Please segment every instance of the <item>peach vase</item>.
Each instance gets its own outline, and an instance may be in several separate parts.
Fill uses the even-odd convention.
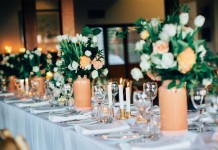
[[[81,76],[79,76],[76,81],[74,81],[73,85],[74,101],[74,105],[79,109],[88,110],[86,109],[91,109],[91,89],[90,85],[91,87],[90,80],[86,77],[88,76],[84,76],[82,79]]]
[[[9,76],[8,78],[8,82],[7,91],[10,92],[15,92],[16,90],[16,88],[14,82],[16,78],[15,76]]]
[[[177,89],[176,88],[168,89],[168,86],[171,81],[169,80],[167,80],[163,82],[162,86],[159,87],[159,98],[160,112],[160,116],[161,130],[162,134],[167,135],[179,135],[184,134],[187,130],[187,91],[185,87]]]
[[[36,76],[31,79],[39,83],[39,87],[37,91],[37,94],[41,96],[44,95],[45,91],[44,87],[45,77],[40,77]]]

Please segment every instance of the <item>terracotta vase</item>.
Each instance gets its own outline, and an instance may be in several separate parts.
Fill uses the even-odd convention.
[[[73,85],[74,101],[74,105],[79,109],[88,110],[86,109],[91,109],[91,86],[90,81],[85,75],[82,79],[81,77],[80,75],[76,81],[74,81]]]
[[[40,96],[44,95],[45,91],[44,86],[45,78],[43,77],[34,76],[36,77],[32,78],[32,80],[39,83],[39,87],[37,91],[37,95],[41,95]]]
[[[187,130],[187,91],[185,87],[177,89],[176,88],[168,89],[168,86],[171,81],[170,80],[166,80],[166,82],[165,80],[160,88],[159,86],[159,98],[160,112],[160,116],[161,130],[162,134],[167,135],[179,135],[184,134]]]
[[[10,92],[15,92],[16,90],[16,88],[14,82],[16,78],[15,76],[9,76],[8,78],[8,82],[7,91]]]

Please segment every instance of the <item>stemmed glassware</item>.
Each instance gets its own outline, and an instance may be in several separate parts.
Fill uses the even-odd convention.
[[[113,106],[115,106],[116,99],[115,98],[118,93],[118,89],[119,91],[118,87],[118,83],[116,82],[112,82],[111,85],[112,92],[112,96]]]
[[[32,90],[33,98],[34,99],[37,101],[38,100],[39,101],[40,100],[40,96],[38,92],[38,88],[40,87],[40,83],[37,81],[31,80],[31,86]]]
[[[145,91],[149,92],[149,98],[151,101],[151,111],[153,108],[153,102],[157,95],[158,90],[158,86],[156,82],[147,82],[143,84],[143,91]]]
[[[202,132],[204,129],[204,125],[202,121],[202,113],[204,110],[206,106],[203,102],[204,102],[204,99],[207,93],[207,89],[204,87],[199,87],[194,90],[194,95],[191,96],[191,100],[194,107],[196,109],[199,111],[199,116],[196,122],[195,122],[197,126],[197,130],[198,132]]]
[[[73,92],[72,89],[71,85],[68,83],[66,84],[64,84],[61,88],[61,93],[66,99],[67,100],[65,105],[67,105],[68,101],[71,97]]]
[[[17,96],[20,97],[22,96],[22,92],[20,83],[20,79],[15,79],[14,82],[14,84],[17,90]]]

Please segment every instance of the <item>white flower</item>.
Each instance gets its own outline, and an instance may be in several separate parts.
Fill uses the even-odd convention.
[[[28,58],[28,55],[26,54],[25,53],[24,58]]]
[[[174,57],[172,53],[164,53],[162,56],[161,64],[161,68],[166,69],[168,69],[176,66],[177,62],[176,64],[176,61],[174,61]]]
[[[195,26],[198,27],[202,27],[205,21],[205,17],[201,15],[200,15],[196,17],[194,21]]]
[[[64,77],[63,76],[60,72],[55,72],[54,75],[54,80],[57,81],[63,81]]]
[[[29,57],[30,60],[32,60],[34,55],[32,54],[30,54]]]
[[[38,49],[33,52],[37,55],[40,56],[41,56],[41,53]]]
[[[159,40],[157,41],[152,44],[153,46],[153,52],[156,53],[163,54],[168,52],[169,50],[169,45],[168,41],[165,41]]]
[[[151,62],[157,65],[160,65],[161,63],[161,59],[154,53],[152,53],[151,56]]]
[[[27,49],[26,54],[30,54],[30,51],[28,50]]]
[[[93,43],[97,43],[97,37],[95,36],[93,36],[92,41]]]
[[[151,66],[150,62],[149,62],[145,60],[144,60],[140,62],[140,67],[142,71],[148,71],[149,70]]]
[[[54,89],[53,93],[55,97],[59,97],[61,92],[60,88],[54,88]],[[56,84],[57,86],[57,83]]]
[[[89,55],[90,57],[92,53],[88,50],[86,50],[85,53],[85,55],[89,57]]]
[[[88,41],[88,38],[84,36],[82,38],[82,42],[85,43],[89,42]]]
[[[10,63],[6,63],[6,66],[9,67],[10,65]]]
[[[189,14],[187,13],[181,13],[179,17],[180,21],[181,26],[182,25],[186,25],[188,22],[189,18]]]
[[[77,43],[78,41],[76,37],[71,37],[70,39],[72,43]]]
[[[76,34],[76,37],[78,41],[81,41],[82,39],[82,35],[80,34]]]
[[[14,65],[12,64],[11,63],[10,68],[14,68]]]
[[[68,65],[68,69],[72,71],[73,70],[77,70],[77,69],[79,65],[76,61],[73,61],[72,63]]]
[[[145,26],[147,23],[146,21],[141,21],[141,25]]]
[[[139,40],[141,41],[136,42],[135,50],[138,51],[142,51],[143,50],[143,46],[145,43],[145,41],[143,40]]]
[[[39,72],[39,67],[38,66],[34,66],[33,68],[33,72],[36,72],[34,73]]]
[[[199,57],[200,57],[202,61],[207,51],[206,50],[204,46],[202,45],[201,45],[197,48],[196,53],[200,53]]]
[[[138,68],[134,68],[131,70],[131,74],[133,78],[137,81],[141,78],[143,78],[143,75],[140,69]]]
[[[202,84],[206,87],[212,83],[212,79],[203,79]]]
[[[56,67],[54,67],[53,71],[56,72],[58,71],[58,68]]]
[[[68,35],[64,34],[66,35],[62,35],[62,39],[65,40],[69,39],[68,38]]]
[[[165,41],[169,41],[169,37],[167,33],[163,32],[160,32],[159,37],[161,40]]]
[[[59,43],[60,42],[62,41],[62,37],[63,36],[59,35],[56,37]]]
[[[158,18],[153,18],[152,17],[151,22],[152,27],[154,27],[158,26],[159,23]]]
[[[146,61],[150,59],[150,56],[146,54],[142,54],[140,58],[141,58],[142,62],[144,59]]]
[[[176,35],[176,25],[172,24],[165,24],[163,28],[163,32],[164,32],[170,37],[172,37]]]
[[[91,64],[89,64],[85,66],[84,70],[90,70],[91,68]]]
[[[62,65],[62,60],[57,60],[56,64],[58,67]]]
[[[98,71],[97,70],[93,70],[91,74],[92,78],[94,79],[98,77]]]
[[[199,56],[203,62],[204,56],[205,56],[207,51],[205,49],[204,52],[203,50]]]
[[[184,27],[182,31],[182,38],[184,39],[188,34],[192,35],[194,31],[191,27]]]
[[[61,48],[59,44],[57,45],[56,46],[57,51],[58,50],[62,49]]]
[[[106,76],[107,76],[108,72],[109,72],[107,68],[105,70],[104,68],[103,75]]]

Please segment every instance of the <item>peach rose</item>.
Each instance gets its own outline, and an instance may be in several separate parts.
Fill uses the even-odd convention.
[[[98,60],[95,58],[92,62],[94,68],[97,70],[102,68],[104,64],[104,59],[102,58]]]
[[[89,57],[85,56],[81,56],[80,59],[80,67],[83,69],[85,69],[86,66],[91,64],[91,59]]]
[[[169,43],[166,41],[159,40],[154,43],[153,44],[153,52],[155,53],[164,54],[162,53],[167,53],[169,50]]]
[[[196,62],[196,54],[194,52],[194,50],[193,50],[189,47],[186,49],[178,55],[177,60],[178,61],[179,71],[184,74],[185,74],[191,70],[193,66]]]
[[[145,40],[150,36],[148,31],[146,30],[145,30],[140,33],[140,37],[144,40]]]

